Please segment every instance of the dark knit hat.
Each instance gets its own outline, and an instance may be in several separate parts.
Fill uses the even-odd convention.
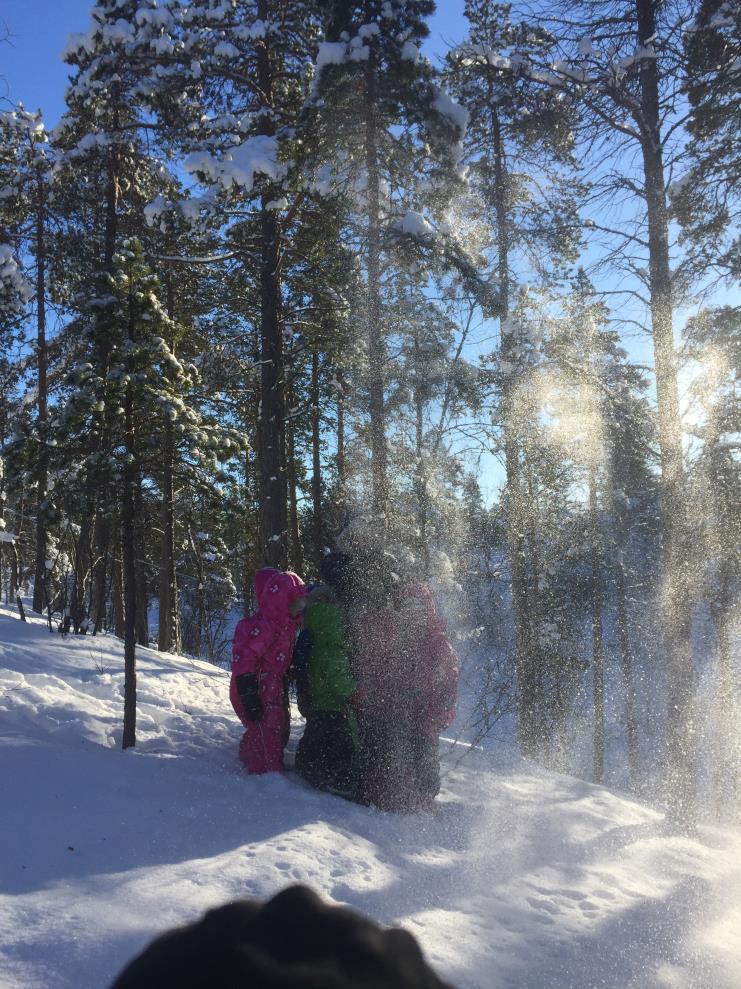
[[[238,901],[207,912],[199,922],[163,934],[127,966],[110,989],[297,989],[451,989],[429,968],[413,935],[399,928],[385,929],[347,908],[326,905],[307,887],[291,886],[263,904],[253,901]]]
[[[325,555],[321,561],[320,566],[320,574],[323,581],[333,587],[338,587],[346,579],[351,557],[346,553],[334,551]]]

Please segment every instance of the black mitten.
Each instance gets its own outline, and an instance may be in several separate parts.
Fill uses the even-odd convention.
[[[261,720],[263,713],[263,708],[261,700],[259,696],[257,678],[255,674],[241,674],[236,679],[236,685],[239,696],[249,720],[255,722]]]

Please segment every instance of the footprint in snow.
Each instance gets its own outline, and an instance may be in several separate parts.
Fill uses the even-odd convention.
[[[608,890],[597,890],[592,893],[593,897],[610,901],[613,901],[617,898],[615,893]]]
[[[527,902],[535,909],[540,911],[541,910],[545,911],[550,914],[558,914],[558,907],[549,900],[541,899],[534,897],[527,897]]]

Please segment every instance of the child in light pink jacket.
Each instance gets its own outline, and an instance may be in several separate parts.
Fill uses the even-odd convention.
[[[254,614],[240,621],[235,631],[232,649],[232,674],[230,686],[230,700],[245,729],[239,751],[240,757],[250,773],[257,774],[283,770],[283,752],[289,736],[290,719],[287,695],[287,674],[291,659],[295,636],[301,621],[306,592],[305,585],[296,574],[264,567],[255,574],[254,585],[258,608]]]

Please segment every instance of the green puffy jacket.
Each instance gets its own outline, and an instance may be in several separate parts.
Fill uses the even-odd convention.
[[[309,708],[320,711],[345,711],[347,699],[356,691],[357,684],[350,671],[350,654],[340,606],[325,593],[323,596],[313,595],[304,613],[304,626],[310,634],[310,647],[307,663],[306,678]]]

